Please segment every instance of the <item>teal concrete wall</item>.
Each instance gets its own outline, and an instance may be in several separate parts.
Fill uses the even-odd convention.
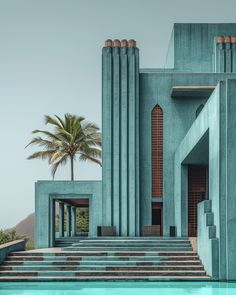
[[[215,71],[214,66],[214,40],[215,36],[223,35],[227,36],[231,35],[236,36],[236,24],[224,23],[226,24],[188,24],[176,23],[174,25],[173,32],[166,60],[167,61],[165,67],[171,67],[173,64],[173,68],[178,71],[199,72],[211,72]],[[173,52],[174,54],[174,63],[173,60]],[[221,72],[225,72],[222,69]]]
[[[140,78],[140,171],[140,184],[141,216],[141,226],[151,224],[151,202],[152,178],[151,139],[151,111],[158,103],[163,110],[164,120],[164,140],[163,161],[164,165],[163,178],[163,211],[164,209],[163,224],[164,228],[163,232],[167,237],[169,234],[169,227],[175,224],[175,214],[180,215],[182,214],[182,218],[186,220],[186,212],[181,214],[181,204],[175,211],[174,198],[174,161],[175,153],[181,142],[195,120],[196,116],[196,110],[202,103],[206,103],[207,99],[203,97],[193,98],[189,97],[172,99],[170,94],[173,86],[190,85],[217,85],[218,81],[230,78],[236,78],[236,74],[223,74],[213,73],[209,74],[199,73],[195,74],[183,73],[155,72],[146,70],[143,74],[141,69]],[[183,236],[187,236],[187,231],[185,228],[182,232]]]
[[[53,246],[54,238],[54,226],[52,218],[53,212],[53,203],[58,199],[68,199],[89,198],[89,236],[97,236],[97,226],[100,226],[102,223],[102,181],[38,181],[35,185],[35,244],[36,248],[45,248]]]
[[[129,47],[109,46],[103,48],[102,61],[102,106],[103,114],[102,118],[103,162],[103,210],[105,213],[103,217],[103,225],[111,226],[115,226],[118,235],[129,236],[140,235],[139,198],[139,52],[137,47]]]
[[[3,244],[0,245],[0,265],[11,252],[20,251],[24,251],[25,249],[26,241],[24,240],[17,240],[15,241],[14,241]]]
[[[199,203],[198,206],[198,253],[204,265],[206,271],[208,275],[215,279],[219,279],[219,240],[216,236],[216,227],[214,224],[214,214],[212,211],[211,200],[206,200]]]
[[[214,221],[216,236],[219,240],[219,254],[217,258],[219,263],[219,279],[236,280],[236,274],[235,269],[236,254],[235,250],[236,246],[236,238],[234,233],[236,228],[236,221],[235,214],[236,210],[235,191],[234,183],[235,181],[235,168],[236,154],[233,148],[236,142],[236,122],[235,118],[236,106],[235,96],[236,86],[236,80],[220,81],[214,92],[182,141],[175,155],[175,194],[174,192],[176,211],[175,220],[179,236],[183,232],[183,228],[187,228],[187,220],[182,221],[181,215],[188,207],[181,207],[181,214],[176,213],[183,201],[187,199],[187,195],[182,193],[181,188],[181,167],[182,163],[187,164],[185,160],[204,135],[209,131],[209,198],[211,201],[211,209],[214,216]],[[209,243],[212,243],[211,239],[206,240],[206,227],[204,232],[204,229],[201,214],[198,221],[200,225],[199,236],[199,253],[207,269],[210,269],[209,260],[209,256],[204,254],[205,249],[200,245],[210,246]],[[211,254],[215,257],[214,253]]]

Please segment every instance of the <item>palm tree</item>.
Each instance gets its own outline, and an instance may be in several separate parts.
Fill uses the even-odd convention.
[[[84,118],[82,117],[70,114],[65,114],[64,119],[62,119],[58,116],[53,117],[49,116],[45,116],[45,124],[51,124],[54,128],[53,132],[42,130],[34,130],[32,134],[40,134],[41,136],[34,137],[30,143],[26,147],[34,145],[38,145],[44,149],[34,153],[26,159],[47,159],[52,168],[51,172],[54,180],[56,171],[60,165],[65,165],[69,159],[70,160],[71,174],[71,180],[74,180],[74,162],[78,154],[80,161],[91,161],[101,165],[101,134],[98,127],[93,123],[86,122]]]

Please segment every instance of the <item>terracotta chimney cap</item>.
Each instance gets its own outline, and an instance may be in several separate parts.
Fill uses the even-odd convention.
[[[217,36],[216,39],[216,43],[224,43],[224,36]]]
[[[120,40],[116,39],[113,41],[113,47],[120,47],[121,45],[121,44]]]
[[[127,47],[128,45],[128,41],[126,39],[122,39],[124,40],[121,40],[121,47]]]
[[[231,36],[231,41],[232,43],[236,43],[236,36]]]
[[[112,40],[111,39],[107,39],[105,42],[105,47],[112,47]]]
[[[128,42],[128,47],[136,47],[136,41],[134,39],[130,39]]]
[[[231,37],[229,36],[225,36],[224,39],[225,44],[226,43],[230,43],[231,41]]]

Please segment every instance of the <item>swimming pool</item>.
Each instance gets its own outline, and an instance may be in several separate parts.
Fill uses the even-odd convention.
[[[57,283],[0,283],[0,295],[74,295],[155,295],[185,295],[189,294],[198,295],[236,295],[236,283],[200,282],[123,282],[96,282],[78,283],[68,282],[66,283],[61,282]]]

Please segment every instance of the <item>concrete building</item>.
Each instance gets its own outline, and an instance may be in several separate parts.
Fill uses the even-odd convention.
[[[36,186],[36,247],[41,248],[54,246],[56,241],[55,226],[55,206],[59,203],[59,235],[76,236],[76,207],[87,206],[89,210],[89,236],[96,236],[100,234],[114,234],[118,236],[141,236],[156,235],[186,237],[197,237],[198,245],[198,253],[208,274],[222,280],[236,280],[236,167],[236,24],[175,24],[169,45],[165,67],[161,69],[139,69],[139,51],[134,40],[107,40],[102,51],[102,109],[103,163],[102,181],[37,181]],[[66,233],[64,229],[64,206],[66,206]]]

